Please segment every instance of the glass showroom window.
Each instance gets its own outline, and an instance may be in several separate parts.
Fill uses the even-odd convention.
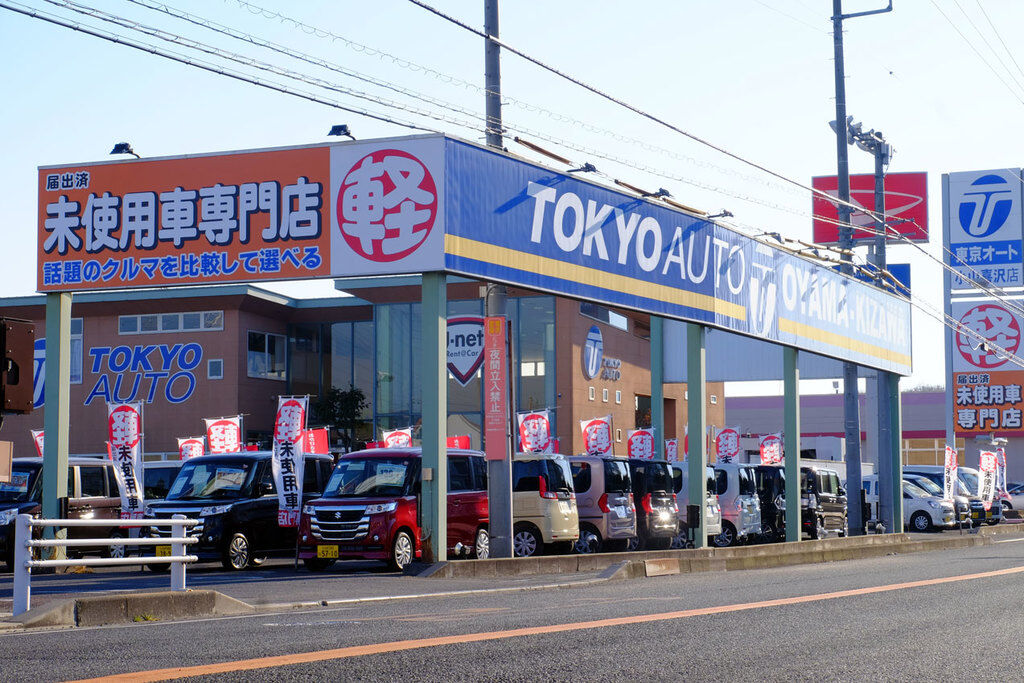
[[[78,384],[82,383],[83,364],[83,318],[72,318],[70,328],[70,384]]]
[[[249,377],[282,380],[286,379],[286,337],[282,335],[255,331],[248,331],[247,373]]]

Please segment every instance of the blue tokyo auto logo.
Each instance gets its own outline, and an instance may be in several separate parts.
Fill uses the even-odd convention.
[[[588,332],[582,351],[582,362],[584,375],[588,380],[596,377],[601,368],[603,360],[603,339],[601,331],[597,326],[592,326]]]
[[[978,178],[971,183],[971,188],[964,192],[958,209],[960,225],[966,233],[974,237],[985,237],[999,230],[1006,222],[1012,209],[1013,202],[1011,185],[999,175],[989,174]]]

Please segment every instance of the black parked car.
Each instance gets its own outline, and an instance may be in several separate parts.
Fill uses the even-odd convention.
[[[167,519],[178,513],[200,521],[187,533],[200,539],[198,543],[188,546],[185,550],[203,560],[220,560],[225,568],[236,570],[259,564],[269,555],[295,553],[297,528],[278,526],[278,500],[271,467],[271,453],[265,451],[233,454],[200,456],[187,460],[182,466],[165,499],[146,506],[146,518]],[[306,455],[304,461],[303,501],[320,496],[333,468],[333,460],[327,455]],[[165,526],[151,529],[150,537],[170,536],[171,529]],[[149,567],[154,570],[164,570],[168,565],[154,564]],[[168,553],[170,548],[157,546],[157,554]]]
[[[675,496],[672,472],[667,461],[629,459],[629,463],[636,514],[637,539],[634,550],[660,550],[669,548],[677,532],[678,522],[678,508]]]
[[[834,471],[817,466],[801,466],[801,519],[803,530],[813,539],[820,539],[833,534],[843,537],[847,535],[847,500],[845,488],[841,485],[838,474]]]
[[[762,537],[768,542],[785,540],[785,473],[782,465],[758,465],[755,470],[756,486],[761,509],[761,521]]]

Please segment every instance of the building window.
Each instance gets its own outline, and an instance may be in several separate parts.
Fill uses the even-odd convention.
[[[716,395],[710,395],[710,403],[713,405],[717,404],[718,400]]]
[[[628,331],[628,318],[611,310],[608,308],[592,302],[580,302],[580,313],[585,316],[592,318],[616,328],[624,331]]]
[[[684,400],[688,400],[688,390],[684,390]]]
[[[208,362],[207,378],[213,380],[223,379],[223,359],[210,359]]]
[[[615,434],[616,442],[621,442],[622,440],[622,430],[618,428],[615,430]]]
[[[617,404],[621,404],[622,393],[621,390],[616,390],[615,393],[615,403]]]
[[[123,335],[132,334],[145,334],[163,332],[202,331],[216,331],[223,330],[224,322],[224,311],[206,311],[199,312],[171,313],[119,316],[118,323],[118,332]]]
[[[72,318],[70,326],[70,384],[81,384],[83,380],[83,318]]]
[[[588,392],[590,401],[594,401],[596,396],[596,391],[595,387],[591,386]]]
[[[602,401],[606,403],[608,402],[609,398],[609,391],[607,388],[603,388],[605,389],[602,389]]]
[[[286,336],[256,331],[248,331],[247,373],[249,377],[280,380],[286,380]]]

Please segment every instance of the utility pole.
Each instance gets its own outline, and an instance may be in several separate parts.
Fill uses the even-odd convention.
[[[512,529],[511,459],[501,460],[488,460],[488,496],[489,512],[490,556],[504,558],[513,556]],[[485,91],[486,137],[487,145],[496,149],[503,149],[500,79],[500,49],[498,43],[490,39],[499,37],[499,0],[484,0],[484,30],[488,37],[485,41]],[[507,290],[504,284],[488,283],[486,287],[485,310],[487,316],[507,316]],[[514,358],[509,359],[509,384],[513,384],[516,373]],[[516,409],[514,403],[511,407],[512,414]],[[510,354],[515,346],[510,344]]]
[[[837,173],[839,200],[838,210],[839,226],[839,243],[842,251],[841,273],[852,274],[853,229],[850,223],[850,194],[848,152],[848,125],[846,104],[842,21],[846,19],[891,11],[892,0],[888,4],[888,8],[844,15],[842,11],[842,0],[833,0],[833,25],[836,99]],[[850,362],[843,363],[847,490],[854,492],[852,498],[859,500],[861,473],[858,366]],[[861,534],[864,526],[861,505],[848,506],[849,529],[851,534]]]

